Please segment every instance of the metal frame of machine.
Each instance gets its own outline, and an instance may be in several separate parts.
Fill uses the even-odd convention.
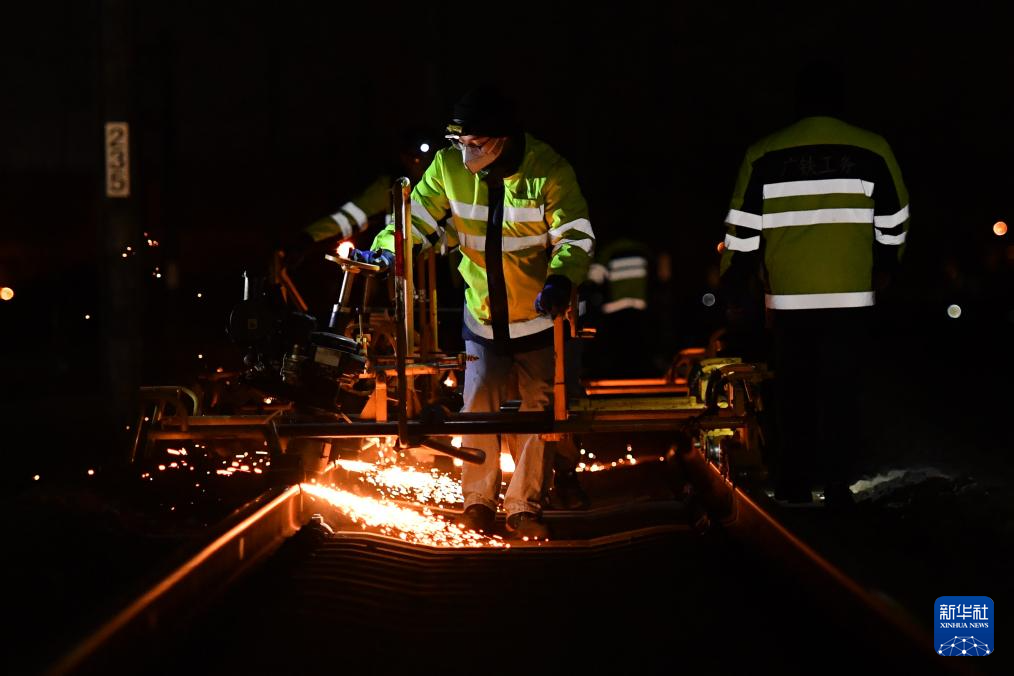
[[[729,456],[734,453],[733,463],[759,465],[758,442],[762,437],[755,413],[759,408],[758,384],[768,376],[763,366],[743,363],[739,359],[711,358],[700,348],[683,351],[677,364],[662,378],[585,382],[586,397],[568,401],[564,370],[565,318],[557,317],[554,323],[555,368],[552,410],[541,412],[454,413],[423,409],[417,391],[418,380],[432,393],[440,378],[464,368],[464,355],[449,355],[439,350],[433,251],[421,257],[414,276],[411,249],[410,183],[402,177],[392,187],[395,245],[394,278],[395,318],[389,329],[395,331],[395,357],[377,355],[370,350],[369,336],[361,333],[355,338],[367,358],[358,379],[373,381],[373,391],[360,414],[341,412],[317,416],[294,416],[289,402],[273,402],[248,413],[223,415],[207,414],[196,391],[183,386],[143,387],[140,394],[142,406],[130,459],[140,460],[156,442],[168,440],[248,439],[264,442],[274,456],[286,456],[294,439],[330,440],[375,437],[393,437],[397,449],[422,448],[470,462],[483,462],[482,450],[452,447],[449,437],[466,434],[537,433],[552,441],[567,435],[624,432],[690,431],[707,457],[730,479]],[[380,267],[330,255],[326,257],[345,271],[341,291],[331,318],[349,312],[352,285],[358,273],[379,271]],[[305,311],[306,305],[285,269],[277,265],[273,275],[287,301]],[[567,314],[571,339],[586,339],[595,332],[578,330],[574,302]],[[303,469],[318,472],[328,465],[325,454]],[[394,420],[390,420],[388,403],[392,377],[395,381]]]

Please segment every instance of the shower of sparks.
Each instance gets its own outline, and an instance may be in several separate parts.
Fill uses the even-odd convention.
[[[232,462],[223,459],[222,464],[226,466],[216,470],[216,474],[223,476],[231,476],[238,473],[245,474],[262,474],[265,468],[270,465],[270,461],[265,457],[256,457],[262,455],[256,451],[254,454],[246,453],[237,454]]]
[[[374,529],[382,534],[398,538],[409,543],[435,547],[463,548],[468,547],[495,547],[510,548],[509,544],[498,536],[489,537],[464,529],[453,523],[433,515],[427,508],[420,512],[396,505],[388,501],[358,496],[339,489],[304,483],[300,486],[306,493],[327,501],[363,529]]]
[[[213,472],[219,476],[228,477],[239,474],[261,475],[270,464],[269,454],[265,451],[246,452],[235,454],[233,460],[223,460],[210,453],[207,447],[195,443],[195,450],[191,453],[185,447],[177,448],[166,448],[165,453],[170,456],[155,466],[159,472],[171,472],[181,470],[192,472],[205,467],[204,463],[209,462],[220,465]],[[145,472],[141,474],[141,480],[154,480],[153,473]],[[210,468],[206,473],[211,474]]]
[[[639,460],[630,453],[628,453],[623,457],[616,461],[606,462],[593,462],[589,463],[583,462],[579,462],[576,468],[576,472],[598,472],[612,469],[624,466],[632,466],[638,464]],[[595,458],[594,454],[589,453],[586,457]],[[641,461],[647,460],[642,458]]]
[[[348,471],[363,475],[361,480],[377,488],[383,497],[390,499],[405,499],[422,504],[431,504],[442,505],[463,503],[459,482],[453,477],[435,470],[427,472],[395,465],[381,465],[355,460],[337,460],[336,465]]]

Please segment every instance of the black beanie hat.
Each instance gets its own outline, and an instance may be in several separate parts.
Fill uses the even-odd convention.
[[[454,105],[452,123],[448,125],[447,130],[450,134],[502,137],[520,133],[520,126],[513,103],[497,89],[491,86],[480,86],[469,91]]]

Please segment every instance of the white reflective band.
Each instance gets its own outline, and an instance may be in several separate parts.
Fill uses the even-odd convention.
[[[356,219],[357,224],[361,230],[366,228],[368,218],[367,214],[353,202],[348,202],[340,208]]]
[[[573,246],[581,249],[590,255],[594,245],[594,239],[574,240],[570,240],[564,239],[557,243],[552,250],[552,255],[554,255],[565,245]]]
[[[504,205],[504,220],[514,222],[539,222],[543,220],[544,214],[544,204],[536,208],[532,207],[517,207]]]
[[[765,295],[765,306],[770,309],[781,310],[843,308],[874,306],[875,296],[873,291],[863,292],[829,293],[815,294]]]
[[[566,232],[570,230],[574,230],[588,235],[594,239],[594,234],[589,219],[580,218],[561,225],[549,231],[549,234],[552,241],[556,241]]]
[[[728,250],[746,252],[758,250],[760,245],[760,235],[747,238],[739,238],[727,234],[724,241],[725,245]]]
[[[639,269],[632,269],[613,271],[609,273],[609,279],[612,281],[618,281],[630,279],[643,279],[647,277],[647,268],[641,268]]]
[[[609,314],[626,309],[635,309],[642,310],[646,309],[646,300],[635,298],[623,298],[603,304],[602,308],[603,314]]]
[[[900,245],[904,243],[906,238],[906,233],[904,232],[897,235],[888,235],[884,234],[879,230],[875,229],[874,231],[876,240],[878,243],[886,245]]]
[[[764,199],[797,196],[839,194],[862,194],[868,197],[873,195],[874,183],[857,179],[823,179],[816,180],[793,181],[769,184],[765,184],[763,188],[763,195]]]
[[[330,216],[341,229],[343,239],[351,237],[354,233],[354,227],[345,214],[340,211]]]
[[[602,264],[594,263],[589,266],[587,276],[589,280],[596,284],[602,284],[608,279],[608,271]]]
[[[410,203],[411,215],[417,217],[421,220],[435,229],[439,229],[437,222],[429,213],[427,209],[419,202],[413,199]]]
[[[486,237],[482,235],[474,235],[462,232],[458,232],[458,236],[459,246],[480,251],[485,251],[485,245]]]
[[[535,235],[523,237],[502,236],[502,249],[504,252],[520,250],[535,247],[545,248],[548,244],[546,235]]]
[[[762,217],[758,215],[748,212],[731,209],[726,218],[726,223],[758,230],[762,229]]]
[[[875,227],[887,229],[899,226],[909,218],[909,206],[907,205],[894,214],[883,216],[876,216],[874,220]]]
[[[519,338],[534,334],[553,327],[553,320],[549,317],[543,315],[530,320],[516,322],[512,322],[508,325],[510,338]],[[474,318],[466,305],[464,312],[464,323],[473,334],[480,337],[490,339],[494,338],[491,326],[480,322]]]
[[[581,249],[590,254],[594,246],[594,233],[589,219],[580,218],[561,225],[549,231],[550,240],[554,243],[552,254],[555,255],[563,245],[570,245]],[[589,235],[590,239],[584,239],[576,240],[563,237],[564,233],[568,233],[572,231],[576,231]]]
[[[626,257],[615,258],[609,261],[609,270],[621,270],[633,268],[637,268],[646,269],[648,261],[644,258],[639,256],[630,256]]]
[[[470,204],[451,200],[450,205],[453,213],[462,218],[485,221],[488,219],[488,207],[484,205]]]
[[[547,240],[546,235],[536,235],[523,237],[502,236],[502,252],[512,252],[534,247],[546,248]],[[482,235],[476,235],[459,232],[458,237],[460,245],[465,247],[480,251],[485,251],[486,245],[486,236]]]
[[[763,215],[763,229],[784,227],[834,223],[873,223],[873,209],[841,208],[830,208],[828,209],[819,209],[795,211],[767,214]]]

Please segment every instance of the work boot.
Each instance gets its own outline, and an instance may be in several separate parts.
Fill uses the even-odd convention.
[[[541,516],[532,512],[521,512],[508,516],[506,524],[508,535],[513,538],[521,539],[526,538],[531,540],[539,539],[544,540],[549,538],[549,530],[545,523],[542,521]]]
[[[479,504],[473,504],[466,508],[456,523],[460,526],[465,529],[483,533],[487,533],[492,530],[495,519],[495,511],[485,505]]]
[[[576,471],[572,469],[557,470],[555,474],[551,500],[551,504],[557,509],[576,510],[588,509],[590,501],[578,480]]]

